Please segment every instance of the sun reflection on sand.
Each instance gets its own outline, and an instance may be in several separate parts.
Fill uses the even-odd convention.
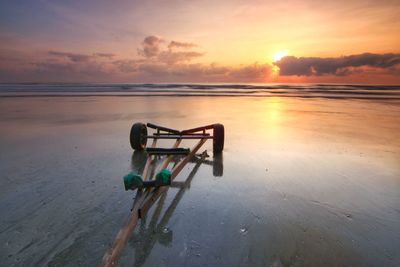
[[[263,128],[267,134],[275,136],[281,133],[282,113],[282,108],[283,104],[282,100],[278,97],[273,97],[265,99],[265,111],[263,115],[262,122],[263,120]]]

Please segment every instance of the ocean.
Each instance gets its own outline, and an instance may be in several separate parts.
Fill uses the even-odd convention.
[[[30,83],[22,84],[0,84],[0,96],[25,96],[40,95],[44,96],[77,95],[104,95],[127,96],[235,96],[241,96],[264,97],[269,96],[290,97],[313,98],[319,97],[328,98],[378,99],[400,99],[400,85],[368,85],[346,84],[186,84],[182,83],[168,84],[98,84],[94,83],[72,84],[52,84]]]

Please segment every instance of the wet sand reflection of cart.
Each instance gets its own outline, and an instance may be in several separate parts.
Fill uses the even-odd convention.
[[[143,167],[132,166],[134,171],[124,177],[125,190],[136,190],[136,196],[134,200],[130,215],[126,223],[119,231],[112,245],[107,251],[102,259],[101,266],[115,266],[121,253],[131,234],[135,228],[139,219],[144,219],[148,211],[156,202],[161,196],[157,209],[154,213],[152,219],[153,225],[162,226],[167,223],[183,194],[193,178],[196,172],[202,163],[212,163],[214,176],[218,176],[222,175],[222,153],[224,145],[224,128],[222,124],[214,124],[181,131],[160,126],[149,123],[147,125],[140,123],[136,123],[131,127],[130,140],[131,146],[135,151],[133,155],[133,163],[135,160],[135,152],[139,159],[143,156],[140,151],[146,150],[147,157]],[[170,186],[176,187],[180,188],[174,200],[165,213],[159,224],[156,224],[161,211],[166,194]],[[173,182],[174,178],[178,175],[185,165],[192,160],[196,161],[195,167],[184,182]],[[213,147],[214,161],[206,161],[207,153],[206,151],[198,155],[196,154],[201,147],[208,139],[213,139]],[[157,139],[174,139],[176,140],[172,148],[157,148]],[[183,139],[190,139],[199,140],[197,144],[191,149],[187,148],[178,148]],[[141,248],[146,258],[152,249]],[[148,135],[147,127],[157,130],[152,135]],[[151,146],[146,149],[147,139],[153,139]],[[146,245],[151,248],[155,244],[150,238],[150,243]],[[173,160],[174,164],[171,171],[167,168]],[[206,131],[212,130],[212,135]],[[148,177],[155,177],[149,181]],[[161,164],[155,164],[161,160]]]
[[[184,181],[172,181],[170,187],[179,189],[177,191],[173,191],[174,196],[163,214],[161,213],[166,202],[167,193],[172,191],[170,190],[161,196],[148,223],[146,221],[150,218],[145,217],[142,219],[138,227],[138,231],[130,239],[128,243],[135,251],[134,261],[133,266],[142,266],[150,254],[154,246],[157,242],[162,245],[167,246],[173,241],[173,231],[167,227],[170,219],[186,191],[190,188],[192,180],[193,180],[202,164],[210,165],[213,169],[213,174],[215,177],[219,177],[223,175],[223,161],[222,154],[215,155],[212,160],[207,159],[208,155],[205,151],[199,155],[196,155],[190,162],[194,164],[194,166]],[[142,172],[144,168],[145,162],[147,157],[145,152],[141,151],[135,151],[132,156],[132,169]],[[177,158],[174,164],[180,162]]]

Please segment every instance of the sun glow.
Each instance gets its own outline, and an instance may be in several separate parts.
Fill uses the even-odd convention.
[[[276,52],[272,55],[273,61],[274,62],[281,60],[284,57],[288,55],[288,52],[286,51],[282,51],[284,50]]]

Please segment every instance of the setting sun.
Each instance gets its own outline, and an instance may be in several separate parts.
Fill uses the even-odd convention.
[[[273,61],[274,62],[278,61],[289,54],[288,53],[287,51],[279,51],[277,52],[272,55]]]

